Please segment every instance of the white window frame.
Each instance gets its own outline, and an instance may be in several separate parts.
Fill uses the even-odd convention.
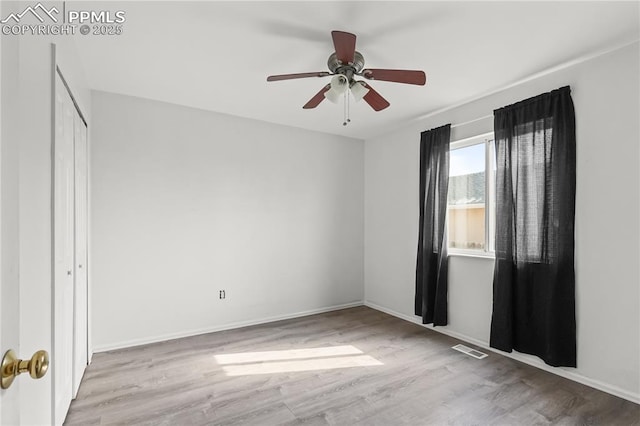
[[[481,144],[485,143],[485,245],[485,249],[465,249],[448,247],[448,254],[453,255],[457,255],[483,257],[495,257],[495,176],[494,168],[495,162],[495,155],[494,132],[486,133],[467,138],[461,139],[450,143],[449,152],[459,149]],[[448,223],[448,213],[449,209],[447,206],[447,233],[449,232]]]

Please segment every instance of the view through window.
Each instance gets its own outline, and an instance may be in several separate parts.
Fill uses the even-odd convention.
[[[493,251],[493,190],[495,182],[495,169],[493,157],[493,135],[485,135],[452,143],[450,154],[450,167],[448,191],[448,243],[453,252],[458,251],[488,252]]]

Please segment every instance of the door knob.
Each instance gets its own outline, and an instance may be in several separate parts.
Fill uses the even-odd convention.
[[[0,386],[3,390],[9,388],[13,382],[16,376],[22,373],[29,372],[29,375],[34,379],[40,379],[46,374],[49,364],[49,357],[47,351],[41,350],[34,353],[30,360],[19,360],[13,350],[8,350],[3,357],[0,369],[1,373],[1,381]]]

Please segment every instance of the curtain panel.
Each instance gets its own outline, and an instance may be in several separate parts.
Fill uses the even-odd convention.
[[[490,343],[492,347],[509,352],[513,350],[538,356],[551,366],[576,366],[575,280],[574,263],[574,236],[576,169],[575,117],[569,86],[493,111],[496,151],[496,216],[495,263],[493,289],[493,307]]]
[[[415,314],[422,317],[422,324],[433,323],[434,326],[447,324],[447,274],[448,262],[447,258],[446,221],[449,166],[450,124],[422,132],[420,143],[419,228],[416,273]]]

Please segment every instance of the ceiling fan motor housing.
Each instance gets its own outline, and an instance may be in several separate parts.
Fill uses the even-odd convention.
[[[355,51],[354,55],[354,59],[353,63],[343,64],[337,57],[336,53],[331,54],[328,59],[327,64],[330,71],[335,74],[340,74],[345,75],[350,82],[354,75],[360,73],[364,67],[364,63],[365,63],[363,55],[359,52]]]

